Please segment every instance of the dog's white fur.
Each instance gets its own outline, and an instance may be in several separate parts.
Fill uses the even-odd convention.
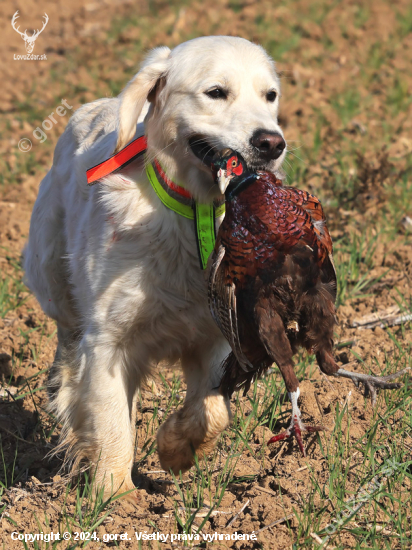
[[[50,378],[51,407],[63,425],[61,443],[74,467],[83,459],[98,465],[96,477],[109,492],[112,486],[122,492],[133,488],[131,474],[134,452],[134,397],[141,382],[159,362],[180,360],[187,384],[187,393],[183,407],[168,418],[159,431],[157,441],[161,464],[166,469],[185,470],[193,464],[192,447],[199,456],[210,451],[230,419],[229,402],[219,392],[220,364],[230,349],[209,314],[204,273],[200,270],[193,222],[169,210],[161,203],[147,180],[142,161],[131,164],[119,175],[110,175],[93,187],[86,185],[86,170],[104,160],[123,147],[136,135],[146,134],[148,142],[146,162],[157,157],[171,179],[183,184],[199,202],[210,202],[220,195],[209,170],[190,150],[187,139],[194,134],[207,136],[209,143],[217,148],[232,147],[252,163],[257,161],[249,139],[257,128],[282,133],[277,123],[278,99],[273,103],[267,102],[266,93],[271,90],[279,91],[279,83],[273,62],[261,48],[239,37],[204,37],[181,44],[172,51],[164,47],[153,50],[147,57],[140,70],[118,98],[102,99],[83,106],[72,117],[56,148],[52,168],[42,182],[34,208],[24,262],[27,281],[46,313],[58,322],[58,347]],[[213,99],[204,93],[215,86],[223,87],[228,93],[227,99]],[[266,164],[267,169],[279,170],[285,151],[279,159]],[[137,120],[146,109],[144,124]]]

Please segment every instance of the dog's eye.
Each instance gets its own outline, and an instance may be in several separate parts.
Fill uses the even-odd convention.
[[[215,87],[217,88],[214,88],[205,92],[206,95],[214,99],[226,99],[227,97],[227,93],[221,88]]]
[[[277,94],[275,91],[271,91],[267,93],[266,96],[267,101],[272,102],[274,102],[276,100]]]

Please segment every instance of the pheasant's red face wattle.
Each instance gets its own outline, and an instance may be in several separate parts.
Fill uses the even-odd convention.
[[[236,176],[240,176],[243,172],[243,165],[241,164],[236,156],[232,156],[227,162],[227,174],[235,174]]]

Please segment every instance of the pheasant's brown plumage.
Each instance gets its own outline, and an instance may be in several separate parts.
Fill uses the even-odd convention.
[[[282,370],[289,391],[295,391],[296,382],[291,363],[292,355],[299,344],[320,354],[331,353],[335,312],[336,278],[332,258],[332,243],[321,204],[317,198],[304,191],[283,187],[281,181],[269,172],[257,172],[257,178],[226,203],[226,213],[218,234],[214,254],[209,293],[212,312],[220,326],[227,325],[223,331],[234,350],[227,360],[221,386],[229,394],[243,386],[247,392],[251,382],[275,361]],[[228,311],[236,326],[225,321]]]

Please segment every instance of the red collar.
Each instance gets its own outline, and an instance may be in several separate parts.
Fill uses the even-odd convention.
[[[170,180],[163,170],[159,162],[155,158],[154,163],[154,164],[159,175],[162,179],[164,183],[168,186],[170,190],[174,191],[180,195],[181,196],[187,198],[192,198],[191,194],[185,189],[177,184],[176,184],[171,180]]]
[[[97,165],[87,170],[87,181],[88,185],[92,185],[96,183],[101,179],[113,173],[115,173],[146,152],[147,148],[147,141],[144,135],[130,142],[127,146],[111,157]],[[168,188],[172,191],[185,198],[192,199],[191,195],[187,190],[170,180],[162,168],[159,162],[155,158],[154,164],[159,175]]]
[[[147,141],[144,135],[131,142],[124,148],[114,155],[97,165],[87,170],[86,172],[88,185],[94,184],[101,179],[117,171],[145,152],[147,148]]]

